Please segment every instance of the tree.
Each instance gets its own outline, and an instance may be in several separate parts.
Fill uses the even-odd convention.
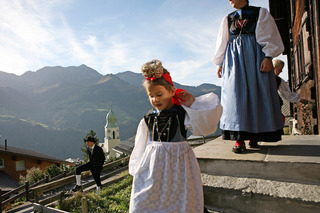
[[[63,172],[62,168],[61,168],[54,164],[51,164],[50,166],[46,168],[46,171],[50,178],[52,178],[62,173]]]
[[[39,167],[32,167],[32,168],[27,170],[27,172],[26,176],[24,176],[20,175],[19,179],[21,180],[19,181],[21,184],[25,184],[26,181],[28,181],[30,185],[31,185],[38,182],[39,181],[45,178],[46,175],[45,174]]]

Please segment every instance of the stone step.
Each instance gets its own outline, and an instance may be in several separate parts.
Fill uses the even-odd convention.
[[[299,183],[320,185],[320,135],[289,136],[282,136],[283,140],[276,143],[264,142],[260,143],[260,148],[249,148],[247,143],[247,149],[244,153],[238,154],[231,152],[232,148],[234,145],[234,141],[226,141],[221,139],[220,137],[195,148],[194,151],[198,160],[202,173],[219,176],[224,176],[245,177]]]
[[[295,183],[284,182],[250,178],[244,178],[225,176],[215,176],[204,174],[202,174],[202,177],[204,189],[204,200],[206,208],[220,212],[227,212],[225,213],[239,212],[254,213],[259,212],[282,213],[286,212],[295,213],[313,213],[320,212],[320,186]]]
[[[247,148],[246,152],[239,154],[233,153],[231,150],[235,143],[231,141],[225,141],[220,138],[210,141],[194,149],[202,174],[202,179],[204,188],[205,204],[208,209],[229,213],[236,212],[320,212],[320,135],[296,136],[291,135],[289,136],[284,136],[282,141],[275,143],[260,143],[260,148],[249,148],[247,143]]]

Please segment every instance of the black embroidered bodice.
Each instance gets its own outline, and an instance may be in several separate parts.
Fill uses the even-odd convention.
[[[248,6],[246,6],[241,9],[241,14],[240,16],[236,10],[228,15],[228,26],[230,31],[230,35],[248,34],[252,35],[256,34],[255,33],[256,26],[259,16],[260,7]]]
[[[150,140],[155,141],[171,142],[175,142],[186,141],[187,131],[185,128],[184,123],[185,115],[186,113],[182,106],[174,105],[171,109],[159,111],[155,110],[151,110],[143,117],[148,127],[150,134]]]

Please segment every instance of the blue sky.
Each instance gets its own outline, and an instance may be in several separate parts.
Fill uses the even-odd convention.
[[[183,84],[196,86],[206,82],[220,85],[221,80],[216,77],[216,67],[211,60],[215,50],[216,38],[221,21],[224,16],[233,10],[227,0],[48,0],[11,0],[7,1],[0,1],[0,71],[21,75],[27,71],[35,71],[45,66],[77,66],[85,64],[103,74],[117,73],[129,70],[139,73],[142,64],[155,58],[163,61],[163,66],[169,70],[174,81]],[[268,0],[250,0],[251,5],[268,8]],[[287,79],[286,66],[281,77]],[[284,55],[280,58],[286,61]]]

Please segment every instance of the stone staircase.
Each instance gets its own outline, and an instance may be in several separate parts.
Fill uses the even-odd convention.
[[[224,141],[220,137],[194,149],[196,155],[201,169],[204,189],[205,202],[205,206],[209,209],[220,212],[232,213],[235,212],[273,212],[289,213],[300,212],[306,213],[311,212],[320,212],[320,135],[310,135],[298,136],[291,135],[284,136],[282,141],[275,143],[261,143],[259,148],[249,148],[247,142],[247,148],[246,153],[236,154],[231,151],[234,144],[232,141]]]

